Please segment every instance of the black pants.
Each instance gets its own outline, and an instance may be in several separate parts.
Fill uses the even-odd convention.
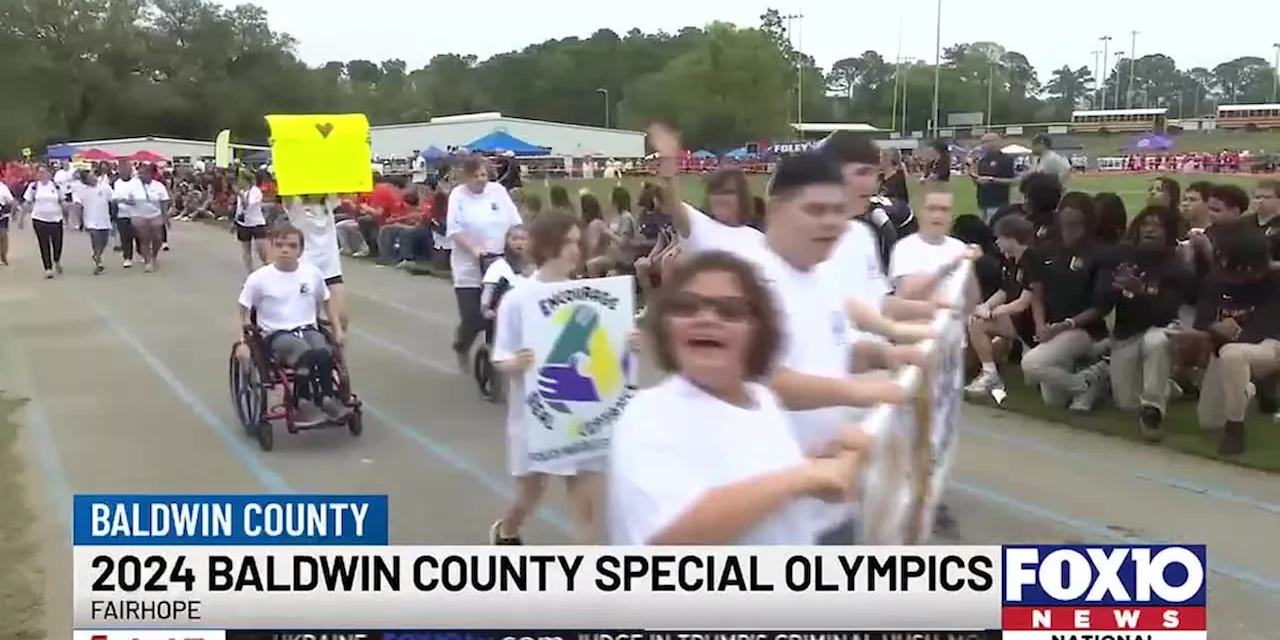
[[[485,330],[485,322],[481,312],[481,288],[475,287],[473,288],[455,288],[455,295],[457,302],[460,321],[457,327],[453,348],[455,352],[464,352],[470,349],[477,336]]]
[[[60,263],[63,249],[63,240],[64,228],[62,222],[49,222],[32,219],[32,226],[37,238],[42,263],[45,270],[52,270],[55,264]]]
[[[117,218],[116,224],[122,251],[122,259],[132,261],[136,249],[141,255],[141,245],[134,231],[130,218]]]
[[[357,220],[357,226],[365,242],[371,256],[380,256],[378,243],[377,239],[379,228],[377,223],[372,216],[362,215]]]

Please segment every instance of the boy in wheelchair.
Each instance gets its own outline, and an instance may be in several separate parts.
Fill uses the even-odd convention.
[[[268,235],[272,261],[248,275],[238,299],[240,323],[244,331],[237,353],[246,358],[250,357],[249,345],[245,342],[257,334],[275,365],[293,370],[293,402],[298,411],[293,424],[303,427],[344,419],[351,410],[336,399],[334,371],[336,365],[334,350],[344,342],[343,328],[336,321],[327,325],[328,335],[321,329],[318,310],[323,306],[326,318],[337,318],[323,274],[314,266],[300,261],[303,245],[302,232],[295,227],[285,224],[273,228]]]
[[[504,243],[504,253],[484,266],[481,297],[481,311],[484,322],[484,344],[478,351],[473,362],[473,373],[482,394],[490,401],[497,401],[502,397],[498,379],[494,371],[490,356],[494,332],[494,321],[502,297],[520,282],[531,274],[531,264],[527,257],[527,233],[523,225],[517,225],[508,230]]]

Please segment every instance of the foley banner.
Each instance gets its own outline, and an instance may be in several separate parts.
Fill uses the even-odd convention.
[[[265,119],[270,129],[272,161],[278,192],[280,196],[350,193],[364,193],[372,190],[371,149],[368,118],[363,114],[308,114],[304,115],[267,115]]]
[[[628,347],[635,326],[634,317],[633,280],[628,276],[543,283],[530,280],[521,286],[533,289],[529,294],[538,304],[528,305],[520,323],[535,355],[535,362],[525,375],[526,396],[523,409],[532,428],[528,436],[528,457],[535,466],[558,462],[569,463],[598,456],[609,444],[612,428],[635,392],[638,367],[637,358]]]

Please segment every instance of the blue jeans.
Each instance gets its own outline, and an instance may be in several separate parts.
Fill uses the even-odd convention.
[[[402,261],[421,262],[429,262],[432,258],[434,243],[431,228],[423,226],[412,228],[399,236],[399,256]]]
[[[405,236],[416,227],[398,224],[383,225],[377,229],[376,244],[378,254],[377,258],[380,263],[391,263],[396,261],[397,256],[404,252],[397,253],[397,244],[404,244]]]

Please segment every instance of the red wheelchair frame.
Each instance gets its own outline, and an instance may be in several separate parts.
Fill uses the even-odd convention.
[[[247,363],[236,355],[241,344],[233,344],[229,358],[229,382],[233,405],[246,434],[256,439],[263,451],[271,451],[274,445],[273,423],[283,421],[288,432],[292,434],[311,429],[346,426],[353,437],[363,433],[362,402],[351,390],[348,372],[342,349],[335,344],[327,322],[322,321],[318,328],[333,348],[336,399],[351,411],[340,421],[329,420],[310,426],[298,426],[294,420],[294,372],[274,361],[263,336],[256,328],[246,327],[243,341],[251,355]]]

